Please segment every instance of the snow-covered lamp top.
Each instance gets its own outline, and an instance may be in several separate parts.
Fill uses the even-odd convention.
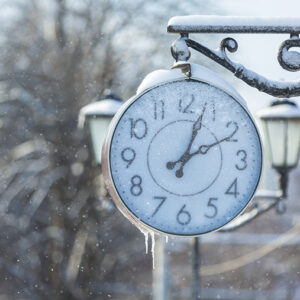
[[[257,115],[260,119],[269,120],[273,120],[278,119],[276,120],[291,119],[299,119],[300,121],[300,110],[298,106],[293,102],[289,100],[285,99],[283,100],[278,100],[274,102],[269,106],[263,109],[257,113]]]
[[[122,105],[123,101],[117,97],[116,97],[109,91],[104,97],[99,99],[94,102],[82,107],[79,113],[78,126],[78,127],[83,129],[86,118],[90,118],[91,117],[95,118],[102,117],[113,117]]]

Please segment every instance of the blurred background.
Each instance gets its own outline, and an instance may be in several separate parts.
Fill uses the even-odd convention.
[[[152,299],[152,256],[146,254],[144,236],[117,211],[101,185],[101,170],[94,161],[88,130],[80,130],[76,127],[80,108],[98,98],[109,88],[125,101],[133,95],[146,74],[156,69],[170,68],[173,62],[170,52],[170,45],[178,36],[166,33],[168,19],[176,15],[202,14],[276,16],[297,16],[300,6],[297,1],[252,1],[224,0],[220,1],[200,0],[176,1],[100,0],[0,0],[0,216],[0,299]],[[293,230],[300,217],[299,184],[300,172],[296,169],[291,175],[287,213],[279,216],[273,210],[233,233],[214,233],[201,237],[200,291],[203,299],[300,299],[300,232]],[[297,79],[297,74],[281,70],[276,58],[279,46],[289,35],[264,36],[234,35],[240,47],[236,54],[231,54],[232,59],[272,79],[286,80]],[[190,238],[171,239],[165,243],[169,299],[191,299],[192,274]],[[193,51],[191,61],[208,66],[226,78],[242,94],[253,112],[270,102],[270,97],[248,87],[222,68]],[[266,160],[261,186],[276,190],[276,179]],[[193,38],[213,48],[217,47],[224,35],[194,35]]]

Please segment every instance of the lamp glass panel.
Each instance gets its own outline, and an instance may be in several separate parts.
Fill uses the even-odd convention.
[[[283,120],[266,120],[267,131],[269,143],[269,147],[271,154],[271,162],[273,166],[278,166],[276,167],[285,166],[286,162],[286,155],[285,151],[286,149],[285,144],[286,140],[287,122]]]
[[[271,163],[272,161],[272,153],[270,147],[270,143],[268,129],[266,120],[261,120],[262,130],[261,137],[262,135],[264,150],[266,151],[266,155],[270,161]]]
[[[91,137],[95,156],[96,162],[100,164],[101,162],[101,158],[102,146],[104,142],[106,135],[107,130],[112,118],[108,117],[104,117],[100,118],[96,118],[90,118],[89,122],[90,130]]]
[[[297,165],[299,151],[300,141],[300,120],[290,120],[288,121],[287,140],[287,166],[289,167],[293,167]]]

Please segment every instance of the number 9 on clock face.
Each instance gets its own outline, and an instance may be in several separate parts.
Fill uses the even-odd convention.
[[[134,223],[163,234],[178,235],[198,235],[219,229],[240,214],[253,196],[260,178],[262,160],[261,145],[258,133],[254,123],[246,108],[231,95],[217,87],[195,80],[178,80],[154,87],[128,101],[112,122],[104,147],[103,170],[110,194],[123,214]]]

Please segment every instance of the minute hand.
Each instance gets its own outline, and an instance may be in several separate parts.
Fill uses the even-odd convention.
[[[192,131],[192,135],[187,148],[185,152],[181,157],[181,158],[188,154],[190,154],[190,150],[192,146],[194,140],[198,133],[202,127],[202,121],[204,113],[205,112],[207,103],[205,103],[203,107],[202,113],[200,115],[197,119],[193,124]]]
[[[226,137],[220,140],[208,145],[201,145],[196,152],[195,152],[190,155],[194,156],[193,155],[201,154],[205,154],[213,147],[221,143],[226,141],[230,141],[230,140],[233,136],[235,133],[234,131],[233,133]]]

